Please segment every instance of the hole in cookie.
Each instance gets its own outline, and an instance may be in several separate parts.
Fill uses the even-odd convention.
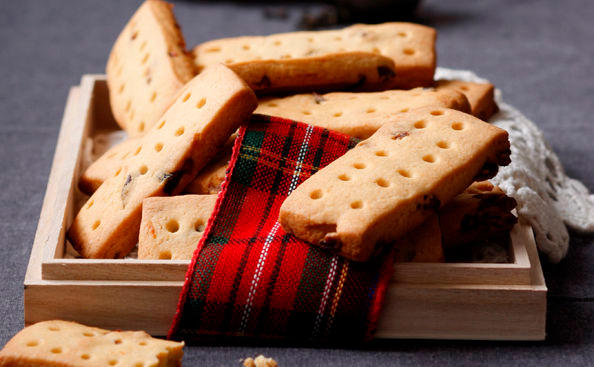
[[[202,98],[197,102],[196,106],[197,108],[201,108],[205,105],[206,101],[206,98]]]
[[[403,53],[407,55],[413,55],[415,52],[415,50],[411,48],[405,48],[404,50],[403,48]]]
[[[426,122],[424,120],[420,120],[414,123],[414,127],[418,129],[422,129],[426,127]]]
[[[463,128],[463,124],[460,122],[453,122],[451,126],[453,130],[462,130]]]
[[[221,51],[221,48],[217,46],[212,46],[214,47],[211,47],[207,49],[206,48],[206,52],[217,52]]]
[[[380,151],[376,151],[375,154],[376,156],[381,157],[386,157],[387,155],[388,154],[384,151],[382,150]]]
[[[374,53],[380,54],[381,53],[379,49],[380,48],[374,47],[372,50],[373,54]]]
[[[139,153],[142,149],[142,146],[139,146],[135,151],[133,155],[135,156],[139,154]]]
[[[175,133],[175,136],[181,136],[184,132],[184,127],[181,127],[177,129]]]
[[[135,111],[133,108],[130,113],[130,120],[133,120],[134,119]]]
[[[114,344],[121,344],[122,342],[122,340],[120,339],[116,339],[115,341],[114,339]]]
[[[90,359],[90,355],[88,354],[83,354],[79,357],[84,360],[88,360]]]
[[[146,174],[148,170],[148,167],[146,165],[142,165],[139,169],[139,173],[142,175]]]
[[[315,190],[310,193],[310,198],[316,200],[321,198],[322,196],[322,194],[321,190]]]
[[[400,37],[406,37],[407,35],[407,33],[405,32],[399,32],[396,34]]]
[[[164,126],[165,122],[166,121],[162,121],[157,127],[157,129],[160,129]]]
[[[134,40],[136,39],[138,35],[138,31],[136,31],[131,35],[131,39]]]
[[[145,64],[147,61],[149,57],[149,53],[146,53],[143,58],[141,62],[143,64]]]
[[[246,44],[245,43],[242,47],[243,50],[249,50],[250,48],[250,46]]]
[[[154,92],[152,93],[150,98],[150,102],[154,102],[157,96],[157,92],[156,91],[152,91]]]
[[[92,207],[94,203],[93,199],[92,201],[91,199],[87,205],[87,209]]]
[[[409,111],[409,108],[404,108],[399,111],[402,113],[404,113]]]
[[[430,155],[426,155],[422,157],[423,161],[430,163],[434,163],[435,162],[435,158],[434,156],[429,154]]]
[[[379,97],[381,100],[388,100],[389,98],[389,96],[383,95]]]
[[[440,141],[436,143],[437,146],[442,149],[448,149],[449,147],[449,143],[445,141]]]
[[[124,82],[123,84],[121,84],[119,89],[118,92],[120,95],[124,90],[125,86]]]
[[[121,76],[121,75],[123,71],[123,66],[120,66],[117,71],[117,76]]]
[[[334,40],[338,41],[342,41],[342,37],[338,36],[337,36],[333,38],[335,39]]]
[[[138,128],[139,132],[143,132],[145,128],[145,123],[141,121],[139,124]]]
[[[113,366],[117,364],[119,362],[116,360],[111,360],[107,363],[111,366]]]
[[[50,326],[49,325],[48,330],[53,331],[59,331],[60,329],[59,327],[55,326]]]
[[[83,332],[83,336],[90,337],[94,337],[95,335],[94,333],[88,332]]]
[[[38,342],[34,340],[28,342],[27,341],[26,346],[30,347],[34,347],[38,345]]]
[[[159,253],[159,259],[166,260],[170,260],[172,257],[171,252],[169,251],[163,251]],[[143,344],[141,341],[140,345],[147,345],[145,344],[147,343]]]
[[[289,54],[284,54],[286,55],[282,55],[281,58],[282,59],[290,59],[291,57],[291,55]]]
[[[114,175],[114,177],[119,175],[122,169],[120,166]]]
[[[129,112],[131,108],[131,100],[128,100],[126,105],[125,110],[127,112]]]
[[[280,46],[282,44],[281,41],[277,40],[273,42],[273,45],[278,46]]]
[[[412,176],[410,172],[404,169],[401,169],[397,171],[401,176],[407,178],[411,178]]]
[[[192,93],[188,93],[183,97],[182,102],[185,102],[190,98],[191,94]]]
[[[144,367],[144,364],[142,362],[138,362],[134,364],[134,367]]]
[[[60,347],[56,347],[51,349],[51,353],[55,354],[59,354],[62,353],[62,348]]]
[[[361,201],[355,201],[350,204],[350,207],[353,209],[358,209],[362,208],[363,204]]]
[[[367,166],[363,163],[362,163],[356,162],[358,163],[354,163],[353,166],[356,169],[363,169]]]
[[[337,112],[333,114],[334,117],[338,117],[342,116],[342,112]]]
[[[384,188],[389,186],[389,182],[386,180],[382,178],[380,178],[375,181],[375,182],[378,186],[383,187],[385,187]]]
[[[92,230],[96,230],[99,226],[101,222],[98,220],[94,222],[92,226]]]
[[[308,42],[313,43],[314,41],[315,40],[311,37],[308,37],[307,40]]]
[[[174,233],[178,231],[179,229],[179,224],[177,220],[173,219],[170,219],[166,224],[166,228],[168,232]]]
[[[154,147],[155,151],[159,152],[161,151],[163,147],[163,143],[156,143]]]
[[[143,51],[147,44],[147,41],[143,41],[141,45],[140,46],[140,50]]]
[[[460,89],[463,91],[468,91],[469,89],[468,87],[463,85],[464,86],[460,86]]]
[[[303,111],[302,113],[305,115],[311,115],[311,112],[309,111]]]
[[[272,108],[277,107],[279,106],[275,103],[268,103],[267,106],[269,107],[274,107]]]
[[[230,59],[227,59],[223,62],[227,64],[233,63],[234,60],[229,58]]]
[[[368,108],[366,111],[366,113],[373,113],[377,111],[373,108]]]
[[[204,227],[204,223],[202,219],[199,219],[195,222],[194,227],[197,232],[203,232],[205,228]]]
[[[440,116],[444,114],[444,112],[440,110],[434,110],[433,112],[432,110],[430,114],[434,116]]]
[[[148,344],[144,341],[142,341],[138,343],[140,346],[145,346]]]
[[[342,174],[337,177],[342,181],[349,181],[350,179],[350,177],[349,176],[345,174]]]

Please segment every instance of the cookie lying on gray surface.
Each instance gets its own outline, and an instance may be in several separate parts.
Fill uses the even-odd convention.
[[[266,91],[283,90],[287,91],[331,89],[350,87],[368,90],[378,90],[396,88],[406,89],[432,85],[435,68],[435,41],[436,33],[433,28],[410,23],[398,23],[394,22],[375,25],[354,25],[340,30],[286,33],[267,36],[253,36],[230,38],[208,41],[193,49],[195,65],[200,70],[209,65],[224,63],[241,76],[255,91]]]
[[[377,242],[392,242],[420,224],[429,216],[476,180],[490,178],[497,172],[498,166],[510,164],[510,152],[507,132],[462,112],[442,108],[426,107],[400,114],[384,125],[372,136],[306,180],[289,195],[280,208],[279,220],[285,231],[313,244],[332,249],[348,258],[359,261],[367,260],[374,251]]]
[[[33,367],[124,366],[168,367],[181,366],[183,353],[183,343],[152,338],[149,334],[143,331],[112,331],[86,326],[73,322],[57,320],[39,322],[25,328],[13,337],[0,352],[0,367],[22,366]]]

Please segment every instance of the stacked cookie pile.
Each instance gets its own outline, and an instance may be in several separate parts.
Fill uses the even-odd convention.
[[[491,85],[444,80],[434,81],[435,61],[435,29],[408,23],[356,25],[341,30],[279,34],[262,37],[240,37],[206,42],[188,52],[170,4],[156,0],[144,2],[119,35],[107,62],[107,79],[113,116],[130,138],[108,150],[82,173],[78,187],[90,197],[70,226],[67,237],[84,258],[123,258],[138,244],[139,259],[190,259],[212,212],[226,172],[237,128],[253,113],[272,115],[308,123],[362,139],[354,149],[324,168],[300,185],[282,205],[278,220],[286,231],[315,245],[329,248],[352,260],[366,261],[384,245],[396,245],[399,261],[443,261],[443,246],[453,246],[509,231],[516,219],[510,212],[516,202],[484,180],[496,174],[498,166],[509,164],[509,144],[506,132],[485,122],[497,110]]]

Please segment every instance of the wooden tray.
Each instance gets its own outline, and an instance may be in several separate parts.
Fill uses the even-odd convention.
[[[63,257],[66,249],[65,232],[77,211],[81,196],[76,187],[82,167],[82,153],[85,140],[101,132],[117,130],[109,105],[106,82],[104,75],[84,75],[80,84],[70,90],[25,281],[25,323],[29,324],[44,320],[60,318],[106,328],[143,329],[154,335],[165,335],[172,320],[189,261],[119,259],[107,260],[69,259]],[[546,289],[531,228],[524,224],[519,224],[512,230],[511,263],[501,264],[455,263],[401,263],[396,265],[376,334],[377,338],[411,338],[541,340],[545,337]]]

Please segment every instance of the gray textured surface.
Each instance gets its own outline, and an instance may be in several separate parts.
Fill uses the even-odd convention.
[[[23,326],[22,284],[42,202],[65,100],[69,86],[78,84],[81,74],[103,72],[110,46],[138,3],[110,1],[0,1],[0,188],[0,226],[2,253],[0,264],[0,346]],[[505,99],[540,126],[570,175],[583,181],[590,190],[594,191],[594,125],[592,121],[594,90],[591,67],[594,59],[594,4],[590,1],[456,1],[424,1],[419,20],[438,29],[439,65],[473,70],[502,89]],[[545,343],[527,343],[416,341],[377,342],[365,347],[344,349],[254,345],[214,345],[186,348],[185,365],[236,365],[239,358],[258,353],[274,356],[282,366],[305,365],[340,366],[489,364],[506,365],[585,365],[593,363],[594,264],[593,237],[573,234],[569,256],[558,265],[544,264],[546,281],[549,287],[548,338]],[[189,45],[217,37],[291,31],[301,12],[301,6],[291,5],[289,20],[267,20],[257,6],[213,2],[205,4],[179,2],[176,11]]]

